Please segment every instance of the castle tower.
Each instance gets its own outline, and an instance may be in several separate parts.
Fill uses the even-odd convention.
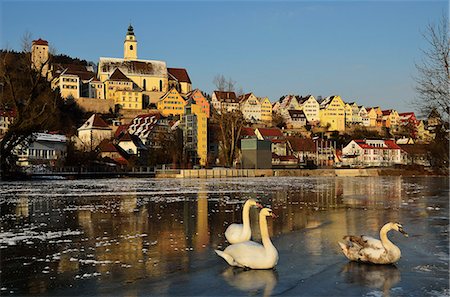
[[[49,49],[48,42],[45,40],[40,39],[36,40],[32,40],[31,58],[32,66],[33,69],[38,71],[42,68],[42,73],[41,71],[42,76],[46,76],[49,68],[48,65],[49,53]],[[43,66],[41,65],[46,64]]]
[[[127,60],[136,60],[137,58],[137,41],[134,34],[133,28],[130,23],[124,43],[124,59]]]

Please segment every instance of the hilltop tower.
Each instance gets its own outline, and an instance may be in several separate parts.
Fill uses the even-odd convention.
[[[49,49],[48,42],[39,38],[38,40],[32,40],[31,57],[32,67],[33,69],[38,71],[42,68],[42,73],[41,71],[42,76],[46,76],[49,68],[48,66],[49,54]],[[43,67],[41,65],[45,64]]]
[[[133,28],[130,23],[124,43],[124,59],[127,60],[136,60],[137,58],[137,42],[136,37],[135,37]]]

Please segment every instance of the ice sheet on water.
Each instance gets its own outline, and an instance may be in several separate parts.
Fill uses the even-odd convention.
[[[74,236],[82,234],[84,232],[77,230],[51,231],[43,232],[38,232],[30,230],[24,230],[26,231],[15,233],[17,232],[0,232],[0,245],[3,246],[7,245],[12,246],[17,244],[21,242],[27,242],[31,240],[49,241],[50,243],[52,239],[54,239],[69,236]],[[62,242],[67,242],[66,240]]]

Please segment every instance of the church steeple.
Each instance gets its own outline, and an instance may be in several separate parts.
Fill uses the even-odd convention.
[[[136,60],[137,58],[137,42],[132,25],[130,24],[128,28],[127,34],[124,43],[124,59],[127,60]]]

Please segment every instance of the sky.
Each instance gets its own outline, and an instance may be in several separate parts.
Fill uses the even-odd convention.
[[[345,102],[356,102],[367,107],[379,106],[383,109],[395,109],[400,112],[417,111],[411,103],[416,97],[414,89],[415,63],[420,62],[423,56],[421,49],[428,48],[423,36],[428,24],[437,22],[449,13],[448,1],[218,1],[12,1],[0,0],[0,33],[1,49],[21,50],[21,37],[28,31],[34,39],[41,38],[47,40],[56,52],[98,63],[99,57],[123,57],[123,43],[129,23],[133,25],[138,44],[138,59],[165,60],[168,67],[178,67],[187,69],[194,87],[210,93],[214,90],[213,78],[219,74],[232,79],[246,92],[252,92],[259,97],[267,96],[273,103],[285,94],[324,96],[339,95]]]

